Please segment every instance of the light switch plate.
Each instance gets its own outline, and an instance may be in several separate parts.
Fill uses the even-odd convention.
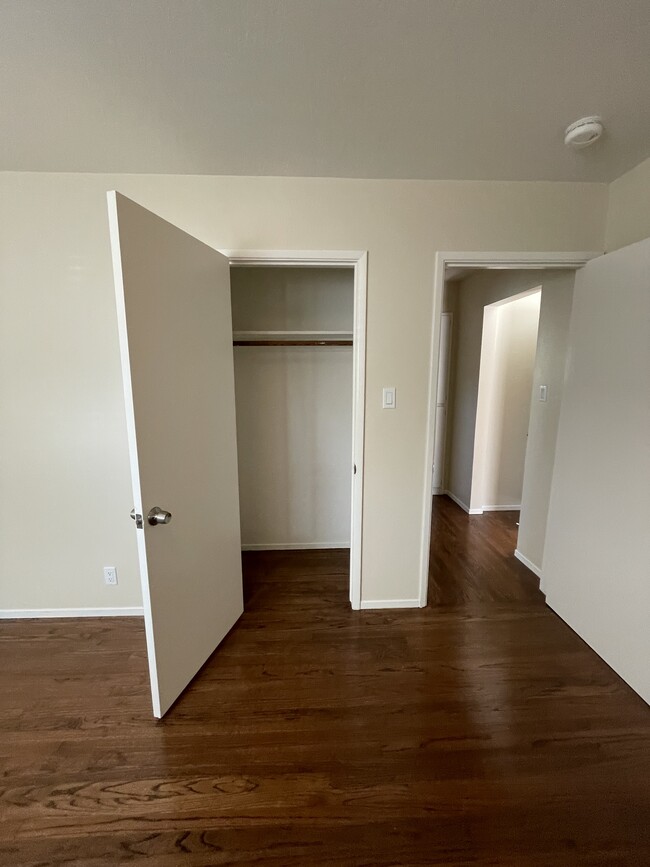
[[[395,409],[396,405],[396,391],[395,387],[383,387],[382,408],[385,409]]]
[[[544,402],[547,401],[547,395],[548,389],[547,385],[540,385],[539,390],[539,400]]]

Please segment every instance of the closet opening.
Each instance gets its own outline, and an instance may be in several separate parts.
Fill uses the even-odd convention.
[[[341,604],[360,607],[361,482],[363,430],[363,351],[365,332],[365,285],[356,262],[287,263],[234,261],[231,255],[231,294],[241,534],[243,564],[287,576],[301,569],[305,576],[337,574],[332,593],[341,593]],[[308,581],[300,585],[307,593],[320,587]],[[349,575],[349,589],[344,585],[343,574]]]

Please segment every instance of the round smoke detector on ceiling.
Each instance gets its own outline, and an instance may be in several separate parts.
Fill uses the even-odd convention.
[[[565,136],[564,141],[566,145],[575,149],[580,149],[589,146],[601,137],[604,128],[600,116],[589,116],[580,119],[569,125],[565,131]]]

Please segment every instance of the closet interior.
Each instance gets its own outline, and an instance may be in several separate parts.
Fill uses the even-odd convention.
[[[331,548],[349,548],[351,531],[354,274],[353,268],[319,267],[232,266],[231,287],[242,550],[279,550]]]

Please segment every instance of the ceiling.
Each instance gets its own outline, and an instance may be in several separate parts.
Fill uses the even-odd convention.
[[[575,180],[609,181],[650,155],[650,0],[166,0],[3,0],[0,11],[0,170],[185,173],[395,178]],[[602,140],[587,150],[572,153],[563,146],[563,130],[569,123],[586,114],[601,114],[608,130]]]

